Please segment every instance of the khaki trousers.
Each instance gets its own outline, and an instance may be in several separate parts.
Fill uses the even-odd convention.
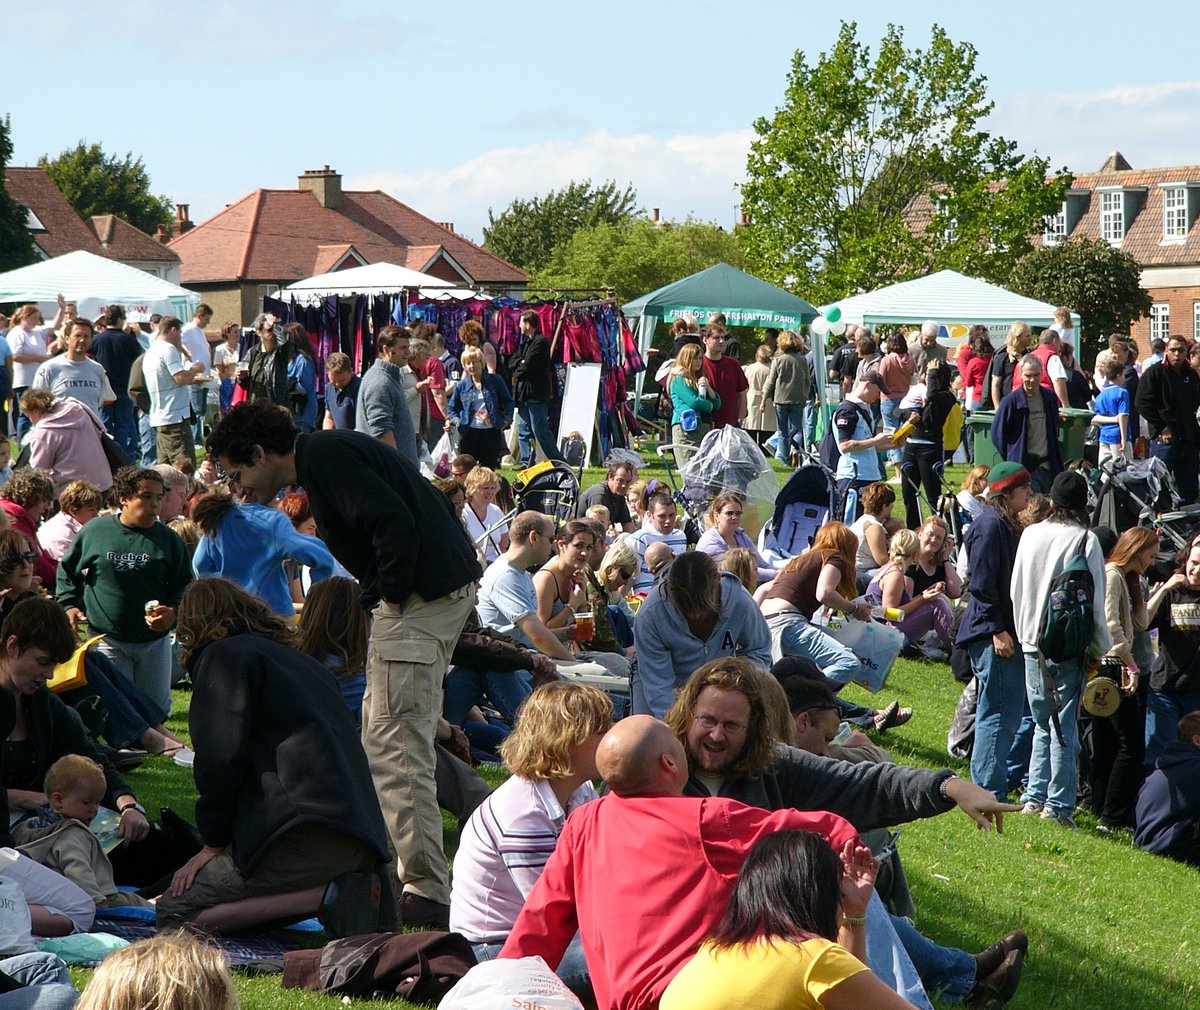
[[[475,586],[470,585],[439,599],[427,602],[414,593],[400,610],[381,602],[374,611],[370,635],[366,690],[364,698],[362,738],[391,843],[397,859],[397,874],[403,889],[443,904],[450,904],[449,871],[443,848],[443,826],[436,793],[435,731],[442,706],[442,686],[450,655],[475,602]]]

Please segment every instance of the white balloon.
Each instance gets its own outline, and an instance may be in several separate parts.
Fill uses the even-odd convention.
[[[810,325],[810,331],[815,334],[822,337],[826,336],[830,331],[830,323],[822,316],[818,316]]]
[[[834,335],[842,335],[846,330],[846,323],[840,319],[838,320],[827,324],[830,333]]]

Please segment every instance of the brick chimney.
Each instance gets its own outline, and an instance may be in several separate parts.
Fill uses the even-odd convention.
[[[181,235],[190,230],[194,227],[194,223],[189,218],[189,204],[176,204],[176,233]]]
[[[314,170],[306,170],[299,178],[299,189],[312,192],[322,207],[333,210],[339,210],[342,206],[342,190],[340,174],[330,169],[326,164],[322,169]]]
[[[157,225],[157,230],[154,238],[161,244],[165,245],[169,243],[171,239],[171,235],[167,231],[165,225],[161,223]]]
[[[440,227],[451,233],[455,233],[455,227],[453,222],[437,222]]]

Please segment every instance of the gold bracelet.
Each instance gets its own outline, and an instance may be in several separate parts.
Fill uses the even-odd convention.
[[[865,927],[867,920],[867,916],[865,915],[854,917],[847,916],[843,914],[841,921],[841,925],[853,927]]]

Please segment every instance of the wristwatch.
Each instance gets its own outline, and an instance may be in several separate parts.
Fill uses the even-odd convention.
[[[146,810],[142,804],[136,800],[133,802],[125,805],[118,808],[120,815],[132,809],[146,816]]]

